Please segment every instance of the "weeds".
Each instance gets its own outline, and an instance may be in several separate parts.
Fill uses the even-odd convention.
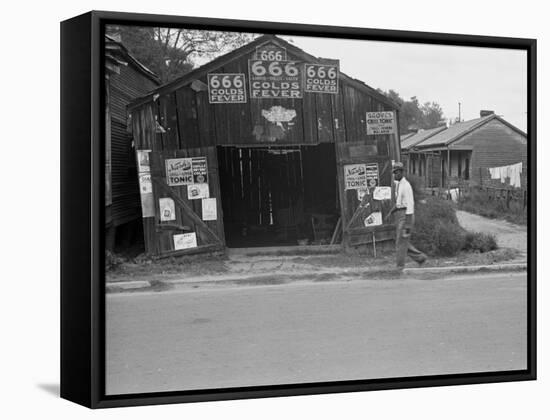
[[[505,199],[490,198],[488,194],[482,191],[473,191],[461,198],[458,203],[458,207],[462,210],[477,214],[488,218],[497,219],[504,219],[510,222],[523,225],[527,224],[527,211],[523,207],[523,203],[516,200],[510,200],[508,207]]]
[[[419,249],[431,256],[437,256],[450,257],[458,255],[461,251],[485,253],[494,250],[498,248],[495,237],[493,235],[477,232],[468,232],[459,225],[452,202],[432,197],[428,197],[424,203],[417,204],[416,213],[415,230],[413,234],[412,241]]]

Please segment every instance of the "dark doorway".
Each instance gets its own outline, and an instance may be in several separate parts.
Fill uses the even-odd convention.
[[[218,147],[219,172],[226,243],[228,247],[246,247],[321,244],[329,243],[340,212],[338,199],[335,151],[333,144],[323,144],[316,146],[288,146],[244,147],[222,146]]]

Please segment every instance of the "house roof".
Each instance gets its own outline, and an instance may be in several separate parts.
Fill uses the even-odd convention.
[[[496,119],[510,128],[522,135],[526,137],[526,133],[525,133],[502,118],[494,114],[454,124],[448,128],[439,132],[432,136],[427,138],[421,142],[416,144],[414,148],[423,149],[427,149],[435,147],[443,147],[447,146],[492,120]]]
[[[128,105],[129,110],[152,100],[153,96],[173,91],[190,84],[213,70],[223,66],[236,59],[253,51],[259,46],[268,43],[273,43],[285,49],[305,61],[316,63],[334,63],[334,60],[324,58],[316,57],[307,53],[296,46],[274,35],[269,34],[260,36],[251,42],[242,46],[207,63],[166,84],[160,86],[144,97],[136,99]],[[395,109],[401,108],[398,104],[383,94],[359,80],[340,72],[340,79],[348,83],[357,89],[364,92]]]
[[[420,143],[421,143],[429,138],[442,131],[447,129],[446,126],[437,127],[432,129],[423,130],[412,134],[414,135],[402,138],[401,143],[401,148],[404,150],[411,148]]]
[[[105,58],[107,62],[112,62],[116,67],[121,65],[126,66],[130,64],[137,69],[147,77],[156,83],[157,85],[160,84],[160,78],[152,71],[145,66],[133,56],[123,44],[115,39],[105,34]]]

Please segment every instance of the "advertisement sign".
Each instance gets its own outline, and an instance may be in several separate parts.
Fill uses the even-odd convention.
[[[208,183],[208,177],[207,162],[206,157],[196,157],[192,159],[192,163],[193,183]]]
[[[255,59],[259,60],[268,61],[287,61],[287,53],[285,48],[272,44],[265,44],[256,48]]]
[[[208,184],[194,184],[188,185],[188,198],[189,200],[198,199],[209,198],[209,188]]]
[[[150,172],[150,168],[149,153],[152,150],[137,150],[136,153],[137,157],[138,171],[139,173],[144,172]]]
[[[207,198],[202,200],[202,219],[205,221],[210,221],[217,220],[217,207],[216,198]]]
[[[358,188],[357,191],[357,198],[359,202],[362,202],[365,195],[369,195],[369,189],[367,188]]]
[[[142,217],[145,218],[150,217],[154,217],[155,215],[154,201],[152,185],[151,174],[149,173],[140,173],[139,176],[139,181],[140,195],[142,210]]]
[[[367,187],[366,168],[366,164],[351,164],[344,166],[345,190],[354,189],[365,188]]]
[[[367,183],[368,187],[372,188],[378,186],[379,182],[379,170],[378,163],[367,163],[366,166],[366,173]]]
[[[256,60],[249,60],[250,97],[258,99],[267,98],[303,98],[302,76],[298,62],[282,60],[278,61]]]
[[[175,159],[166,159],[165,163],[166,167],[166,177],[168,185],[173,186],[187,185],[193,183],[192,160],[191,158],[177,158]]]
[[[175,205],[174,201],[170,198],[160,198],[159,201],[160,217],[160,221],[171,221],[176,220],[175,209]]]
[[[306,92],[338,94],[339,64],[330,65],[320,64],[305,64],[304,70],[305,76],[305,82],[304,89]]]
[[[380,111],[378,112],[367,112],[366,115],[367,135],[376,135],[391,134],[395,134],[395,111]]]
[[[380,212],[374,212],[369,215],[369,216],[365,218],[364,223],[366,227],[377,226],[381,225],[383,224],[382,219],[382,213]]]
[[[145,194],[152,193],[152,187],[151,174],[149,173],[141,173],[143,174],[139,174],[139,180],[140,192],[141,194]]]
[[[197,247],[197,241],[195,231],[190,233],[178,234],[173,235],[174,245],[174,250],[179,250],[193,248]]]
[[[391,198],[391,187],[376,187],[373,194],[373,198],[376,200],[390,200]]]
[[[246,103],[245,73],[211,73],[207,75],[208,83],[209,103],[213,104],[226,103]]]

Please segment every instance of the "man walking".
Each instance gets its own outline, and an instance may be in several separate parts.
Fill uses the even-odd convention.
[[[414,224],[414,196],[412,188],[410,184],[404,176],[404,170],[402,162],[395,162],[392,169],[396,183],[396,203],[389,212],[386,218],[388,218],[395,213],[396,231],[396,260],[397,268],[401,270],[405,264],[406,255],[408,255],[420,265],[426,261],[427,256],[410,244],[410,238]]]

